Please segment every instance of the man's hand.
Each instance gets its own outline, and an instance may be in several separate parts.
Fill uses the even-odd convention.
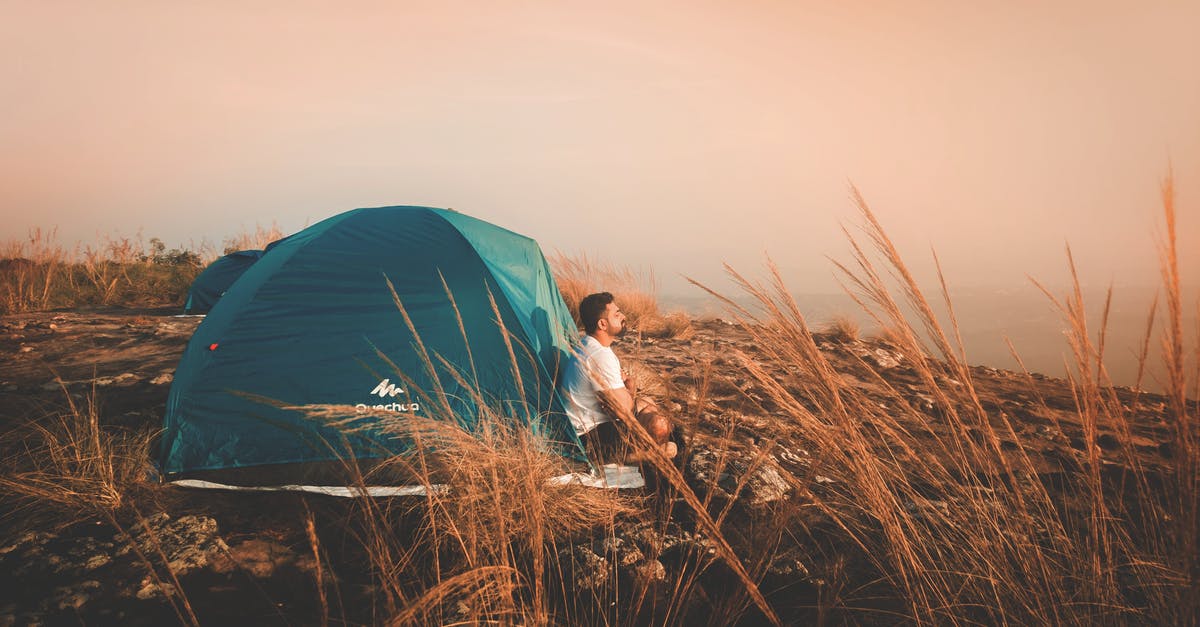
[[[637,392],[637,381],[627,369],[622,369],[621,373],[623,382],[631,397],[636,398]]]

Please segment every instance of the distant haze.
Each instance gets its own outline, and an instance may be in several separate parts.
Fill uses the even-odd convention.
[[[546,248],[655,271],[665,294],[694,295],[680,275],[721,283],[723,260],[754,274],[769,252],[798,292],[836,292],[828,257],[848,258],[839,223],[856,223],[847,184],[856,183],[922,279],[931,279],[930,247],[937,249],[951,286],[1027,287],[1026,274],[1056,285],[1067,279],[1064,248],[1070,242],[1084,282],[1093,285],[1152,285],[1157,279],[1153,235],[1161,214],[1157,186],[1172,164],[1178,186],[1184,272],[1200,270],[1200,36],[1200,2],[1025,1],[460,3],[454,2],[0,2],[0,240],[23,237],[30,226],[56,227],[65,243],[140,232],[175,245],[211,243],[274,222],[286,233],[350,208],[394,204],[448,206],[532,236]]]

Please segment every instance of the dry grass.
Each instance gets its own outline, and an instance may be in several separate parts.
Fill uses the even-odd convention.
[[[102,427],[94,391],[82,408],[63,389],[68,405],[64,410],[17,427],[3,436],[4,447],[11,450],[5,461],[5,472],[0,477],[0,492],[16,499],[27,507],[51,508],[72,518],[115,512],[126,507],[143,482],[149,466],[149,435]]]
[[[857,341],[860,337],[860,326],[855,320],[847,315],[839,315],[829,320],[823,330],[824,333],[839,341],[846,342],[852,342]]]
[[[154,237],[147,243],[140,237],[105,237],[100,244],[68,249],[58,243],[55,230],[32,229],[28,238],[0,243],[0,314],[92,305],[151,306],[181,304],[192,281],[212,254],[203,243],[193,249],[168,249],[162,241]]]
[[[102,236],[99,243],[69,248],[58,242],[56,229],[33,228],[25,238],[0,243],[0,314],[95,305],[110,305],[132,307],[182,305],[192,282],[204,267],[220,255],[206,242],[194,243],[184,248],[169,248],[157,237],[145,241],[142,236]],[[283,236],[277,225],[273,223],[270,227],[256,226],[252,232],[242,232],[225,240],[225,253],[249,249],[260,249]]]
[[[549,261],[559,290],[577,324],[582,327],[578,312],[579,302],[589,294],[599,292],[611,292],[626,317],[631,331],[647,337],[672,338],[687,338],[693,334],[690,319],[683,311],[664,315],[659,308],[656,294],[657,288],[653,273],[643,274],[597,261],[585,255],[570,257],[557,252]]]
[[[1196,434],[1200,425],[1195,407],[1186,403],[1185,382],[1197,373],[1183,374],[1182,336],[1178,315],[1170,312],[1164,339],[1169,367],[1180,373],[1172,378],[1170,422],[1176,434],[1175,473],[1152,476],[1140,464],[1130,463],[1137,488],[1132,492],[1116,490],[1104,477],[1097,435],[1100,423],[1128,436],[1137,410],[1118,403],[1102,364],[1104,329],[1093,340],[1078,287],[1060,302],[1077,370],[1070,380],[1086,445],[1081,471],[1064,494],[1050,492],[1029,456],[1037,443],[1023,441],[1006,413],[985,411],[967,367],[944,283],[941,290],[951,317],[949,330],[941,323],[876,218],[856,191],[868,238],[899,285],[895,290],[918,318],[910,322],[872,257],[851,237],[855,269],[839,264],[861,301],[902,352],[911,357],[923,392],[946,410],[935,418],[916,409],[880,375],[873,383],[887,392],[883,402],[844,382],[814,342],[812,333],[774,266],[769,287],[759,285],[730,270],[743,289],[757,300],[760,314],[742,308],[725,298],[745,329],[773,360],[802,369],[801,386],[785,386],[755,360],[742,355],[744,367],[786,418],[778,437],[803,442],[820,454],[814,465],[836,481],[819,492],[802,483],[796,486],[848,536],[849,551],[872,564],[880,579],[865,592],[837,597],[834,609],[854,623],[872,606],[905,622],[995,624],[1180,624],[1197,617],[1196,528]],[[1163,248],[1164,286],[1169,302],[1180,301],[1170,184],[1164,191],[1168,239]],[[1000,447],[1001,438],[1018,444],[1010,451]],[[1153,487],[1158,480],[1169,484],[1165,491]]]
[[[267,228],[257,223],[252,232],[244,231],[224,240],[224,254],[229,254],[237,251],[248,250],[263,250],[269,244],[280,239],[284,236],[277,223],[273,222]]]
[[[357,499],[342,524],[358,545],[373,587],[371,620],[389,624],[678,624],[701,615],[714,624],[782,620],[758,584],[786,538],[831,559],[816,606],[805,617],[822,623],[1013,624],[1194,624],[1200,613],[1197,536],[1200,501],[1200,411],[1187,394],[1200,375],[1183,342],[1183,298],[1176,242],[1173,188],[1169,179],[1163,186],[1165,226],[1161,248],[1164,301],[1159,336],[1167,363],[1167,422],[1173,437],[1169,472],[1147,467],[1130,450],[1138,404],[1119,403],[1104,368],[1105,322],[1087,320],[1076,270],[1067,252],[1075,287],[1064,296],[1046,292],[1062,313],[1074,365],[1069,380],[1085,447],[1065,490],[1051,489],[1033,462],[1033,448],[1007,414],[985,408],[966,362],[945,285],[938,286],[951,317],[946,325],[938,317],[870,208],[855,191],[871,248],[851,238],[853,261],[839,265],[856,297],[913,367],[920,391],[943,409],[936,417],[918,409],[881,374],[870,381],[873,395],[848,382],[826,357],[776,269],[765,287],[729,270],[758,306],[753,312],[724,299],[767,359],[795,371],[785,383],[757,358],[729,352],[774,410],[772,428],[751,458],[750,470],[773,465],[774,441],[797,441],[813,452],[811,476],[783,473],[796,498],[758,520],[733,519],[738,498],[717,502],[715,482],[730,460],[720,459],[709,485],[695,491],[632,418],[630,438],[648,454],[650,472],[660,477],[660,501],[545,482],[564,471],[564,460],[519,419],[484,408],[477,427],[468,433],[451,420],[389,416],[383,428],[414,443],[410,452],[364,469],[349,461],[346,468],[362,487],[385,476],[403,476],[428,487],[422,499]],[[101,513],[119,526],[117,512],[137,509],[148,443],[146,437],[105,429],[93,402],[4,437],[28,454],[8,458],[0,489],[20,502],[19,515],[46,508],[68,518]],[[646,591],[622,588],[616,576],[589,601],[582,600],[564,554],[583,539],[615,536],[618,523],[644,519],[659,529],[684,525],[702,535],[713,549],[685,560],[652,612],[643,607]],[[674,324],[676,338],[692,329],[661,314],[638,276],[559,255],[554,262],[556,280],[570,306],[592,290],[614,291],[635,328]],[[32,308],[51,302],[65,257],[39,233],[18,256],[47,271],[1,285],[5,298]],[[311,512],[301,524],[316,565],[321,623],[328,624],[331,605],[344,606],[331,553],[336,547]],[[1108,478],[1098,440],[1101,427],[1117,434],[1129,480],[1119,491]],[[104,266],[97,257],[95,289],[124,280],[128,268]],[[705,590],[702,580],[717,562],[729,575],[719,595]],[[695,407],[706,407],[712,363],[696,377]],[[715,450],[731,449],[739,426],[731,420],[724,435],[710,435]],[[315,419],[337,422],[345,408],[308,408]],[[183,594],[175,607],[180,622],[198,622]],[[1156,314],[1151,311],[1142,356],[1148,355]],[[425,407],[448,408],[436,389]],[[153,575],[161,558],[142,556]],[[820,526],[798,511],[819,512]],[[742,472],[735,496],[753,472]],[[857,326],[838,333],[858,337]],[[425,354],[428,368],[440,357]]]
[[[375,600],[388,624],[448,624],[460,621],[547,624],[568,578],[560,570],[559,554],[568,539],[612,527],[618,517],[635,512],[635,502],[617,492],[572,486],[550,486],[547,480],[565,472],[564,460],[547,443],[510,418],[485,409],[474,432],[467,432],[454,421],[414,416],[380,415],[378,428],[413,443],[410,453],[393,457],[365,472],[349,460],[346,466],[361,487],[385,478],[402,477],[427,489],[425,497],[388,500],[361,499],[349,522],[368,560],[381,594]],[[344,407],[309,408],[315,418],[327,419],[346,414]]]

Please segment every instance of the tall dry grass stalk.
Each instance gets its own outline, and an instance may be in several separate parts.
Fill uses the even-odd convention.
[[[435,385],[421,398],[428,415],[379,413],[368,427],[374,433],[412,443],[408,453],[390,457],[364,471],[350,454],[344,455],[348,472],[360,486],[383,479],[425,486],[424,499],[383,503],[364,499],[355,522],[360,540],[385,595],[381,601],[387,624],[444,624],[456,622],[551,623],[553,598],[560,598],[563,578],[557,557],[559,545],[569,538],[605,526],[611,528],[618,516],[634,512],[631,501],[613,491],[588,489],[577,485],[551,486],[548,480],[569,470],[560,448],[537,434],[538,415],[509,415],[489,404],[473,381],[474,363],[463,372],[426,347],[391,282],[387,283],[400,316],[415,339],[414,348]],[[443,368],[469,394],[478,411],[469,429],[455,413],[437,372]],[[356,415],[352,407],[307,407],[308,416],[343,429],[349,439],[365,427],[361,419],[342,420],[341,416]],[[515,346],[493,301],[497,332],[504,336],[517,387],[521,387],[517,353],[524,348]],[[409,376],[391,363],[396,375],[409,383]],[[468,343],[460,317],[459,329]]]
[[[589,294],[599,292],[609,292],[613,294],[617,303],[626,316],[629,327],[635,332],[645,336],[686,339],[694,333],[689,317],[684,312],[661,313],[657,298],[657,285],[653,272],[639,273],[627,267],[620,267],[600,262],[586,255],[570,257],[559,252],[553,255],[549,261],[556,283],[563,298],[577,324],[582,327],[578,312],[578,306],[582,299]]]
[[[69,255],[56,240],[57,233],[56,229],[45,231],[39,228],[33,228],[25,239],[8,241],[0,245],[0,313],[6,313],[49,308],[53,294],[52,289],[65,279],[63,267]]]
[[[1195,620],[1196,408],[1185,400],[1180,331],[1167,330],[1168,360],[1175,354],[1171,418],[1177,443],[1175,473],[1151,476],[1141,464],[1130,465],[1137,478],[1132,494],[1113,487],[1096,441],[1100,424],[1131,434],[1135,412],[1117,401],[1102,364],[1104,332],[1092,340],[1078,287],[1059,305],[1064,312],[1077,371],[1070,379],[1085,443],[1081,474],[1070,472],[1065,493],[1050,489],[1031,457],[1037,443],[1025,441],[1006,412],[985,410],[968,367],[944,279],[939,286],[951,317],[948,332],[868,205],[854,189],[868,239],[898,283],[898,299],[874,260],[848,231],[854,266],[837,264],[854,290],[852,294],[882,328],[892,329],[888,339],[908,358],[922,394],[932,398],[939,411],[931,414],[912,406],[904,393],[864,362],[874,393],[847,383],[816,345],[808,325],[773,263],[766,286],[727,268],[734,279],[758,304],[753,312],[718,294],[771,361],[794,365],[800,372],[783,382],[755,359],[741,354],[742,365],[786,418],[777,437],[805,443],[818,453],[813,466],[834,480],[817,491],[802,482],[794,486],[846,533],[880,578],[870,591],[875,609],[918,624],[1119,624],[1133,622],[1176,624]],[[1172,236],[1163,252],[1167,302],[1180,299]],[[869,605],[865,599],[841,598],[843,616],[862,616],[850,604]],[[1169,182],[1164,193],[1169,235],[1174,232]],[[1159,480],[1173,485],[1168,498],[1152,487]],[[902,604],[890,609],[878,599],[892,597]],[[917,313],[913,322],[902,313],[906,308]],[[1001,447],[1001,438],[1017,446]]]
[[[1190,592],[1183,607],[1193,618],[1200,616],[1200,521],[1200,446],[1196,440],[1200,435],[1200,404],[1194,398],[1190,407],[1187,396],[1190,376],[1194,393],[1200,397],[1200,332],[1193,352],[1191,373],[1188,368],[1184,343],[1183,314],[1184,303],[1177,242],[1174,181],[1169,173],[1162,185],[1162,200],[1164,209],[1165,239],[1159,246],[1161,276],[1167,304],[1165,324],[1161,340],[1167,377],[1167,392],[1170,422],[1174,437],[1173,454],[1175,481],[1171,483],[1175,493],[1172,500],[1174,519],[1172,544],[1178,543],[1180,550],[1172,553],[1172,563],[1188,578]],[[1200,300],[1196,307],[1200,314]]]
[[[410,451],[364,468],[345,454],[347,472],[359,486],[398,481],[426,487],[424,498],[386,500],[360,499],[351,523],[384,595],[378,601],[388,624],[447,624],[461,621],[548,624],[567,578],[560,570],[558,554],[569,539],[614,525],[617,518],[635,512],[634,501],[613,491],[585,488],[577,485],[550,486],[549,479],[567,472],[564,458],[525,424],[485,406],[471,431],[452,418],[380,413],[371,430],[411,442]],[[340,423],[339,417],[354,413],[353,407],[306,407],[310,417],[346,429],[349,437],[362,428],[361,420]]]
[[[0,477],[0,490],[28,506],[35,505],[42,510],[48,507],[69,517],[96,515],[120,510],[129,504],[131,496],[143,482],[148,466],[149,434],[106,428],[101,423],[94,389],[83,407],[79,406],[63,387],[68,406],[64,410],[18,426],[3,436],[4,445],[18,452],[5,460],[5,471]]]

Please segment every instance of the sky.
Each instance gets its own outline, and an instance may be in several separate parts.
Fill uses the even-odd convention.
[[[450,207],[535,238],[546,249],[654,272],[663,291],[686,291],[683,275],[721,286],[723,262],[753,274],[769,253],[797,292],[838,290],[829,259],[850,259],[841,227],[860,223],[848,191],[855,184],[920,276],[929,277],[931,249],[936,250],[951,286],[1026,286],[1030,275],[1052,284],[1066,279],[1064,247],[1069,243],[1085,283],[1136,285],[1156,282],[1155,232],[1161,220],[1160,181],[1174,171],[1184,272],[1200,267],[1200,1],[1105,1],[589,2],[89,2],[0,0],[0,242],[24,237],[31,227],[55,228],[65,244],[139,233],[176,245],[214,242],[275,223],[285,234],[355,207],[405,204]]]

